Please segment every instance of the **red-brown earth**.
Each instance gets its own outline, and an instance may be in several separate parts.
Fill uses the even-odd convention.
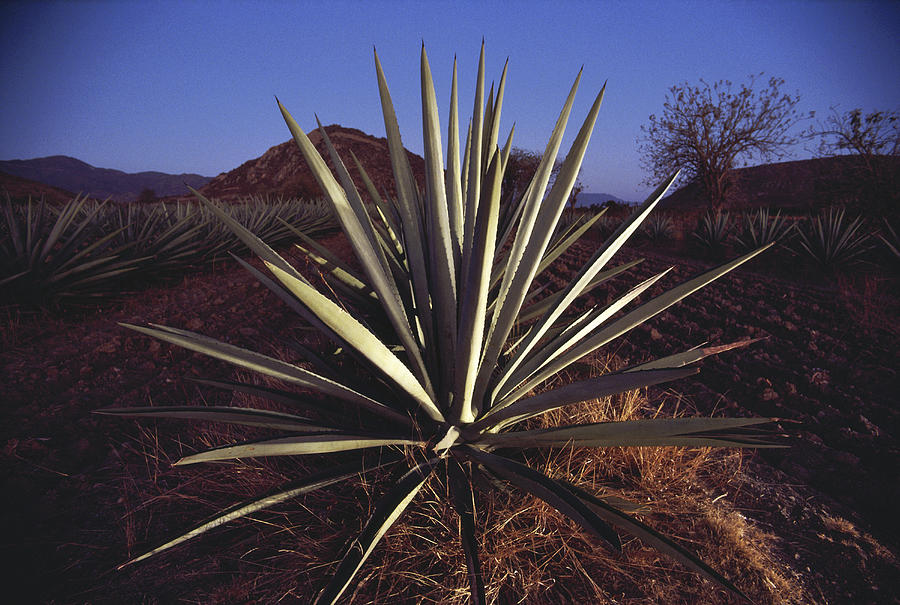
[[[745,517],[778,538],[778,555],[806,585],[805,594],[814,603],[895,603],[900,590],[898,554],[898,427],[897,277],[842,277],[839,283],[805,283],[766,275],[776,259],[739,269],[628,334],[613,350],[620,358],[636,361],[673,352],[707,341],[714,345],[749,338],[766,338],[754,345],[705,360],[699,376],[670,385],[704,413],[775,416],[792,447],[745,455],[744,488],[728,497]],[[6,603],[169,602],[188,597],[181,588],[139,570],[113,571],[116,566],[159,535],[143,536],[127,520],[140,503],[130,501],[127,469],[147,467],[134,423],[90,414],[100,407],[196,402],[199,390],[185,377],[232,377],[232,367],[123,329],[116,322],[165,323],[256,349],[295,328],[294,315],[240,267],[228,264],[185,278],[183,282],[137,293],[121,304],[97,311],[65,314],[8,315],[0,339],[2,521],[2,552],[6,574]],[[706,261],[674,257],[665,251],[625,249],[616,261],[643,256],[648,260],[584,302],[604,302],[642,278],[674,264],[676,268],[657,288],[665,288],[712,265]],[[564,258],[561,266],[576,270],[597,244],[588,240]],[[221,562],[212,572],[225,580],[232,570]],[[325,245],[347,248],[340,236],[330,236]],[[216,403],[222,395],[203,389],[205,400]]]

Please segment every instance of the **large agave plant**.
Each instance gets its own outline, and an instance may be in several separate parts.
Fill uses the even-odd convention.
[[[201,419],[269,428],[282,433],[274,438],[230,445],[186,456],[177,465],[265,456],[290,456],[382,448],[378,463],[341,464],[228,510],[128,563],[143,560],[231,520],[388,464],[400,467],[359,534],[346,549],[330,581],[317,595],[316,603],[332,603],[345,593],[381,538],[411,504],[427,480],[443,483],[459,516],[460,541],[466,555],[473,603],[485,602],[474,522],[477,509],[473,485],[479,475],[538,497],[612,549],[620,549],[619,530],[629,533],[741,597],[735,586],[688,551],[611,504],[617,501],[545,475],[519,461],[523,448],[637,446],[770,447],[754,429],[766,418],[664,418],[523,430],[523,421],[554,409],[693,375],[699,359],[738,345],[694,349],[546,391],[544,381],[756,255],[758,250],[693,278],[625,312],[620,313],[666,273],[639,283],[608,306],[580,311],[567,318],[580,294],[634,264],[606,268],[613,256],[647,217],[676,176],[669,178],[599,248],[564,289],[533,297],[535,279],[586,227],[553,234],[580,168],[604,95],[600,90],[550,190],[546,190],[581,76],[575,79],[530,187],[511,209],[502,208],[500,187],[512,137],[500,149],[498,137],[506,68],[496,89],[485,95],[483,48],[479,64],[473,113],[463,147],[459,143],[456,68],[454,64],[445,164],[431,73],[424,48],[420,58],[426,175],[424,191],[419,191],[404,150],[388,87],[376,54],[375,65],[398,199],[383,199],[362,172],[372,206],[367,206],[324,131],[320,130],[335,168],[335,175],[282,104],[278,106],[295,140],[331,204],[362,268],[358,273],[310,239],[303,247],[344,294],[339,303],[321,292],[278,254],[214,205],[208,206],[260,256],[270,273],[242,263],[292,309],[336,343],[372,376],[366,384],[324,358],[309,357],[316,371],[180,329],[161,325],[127,327],[319,394],[320,413],[312,416],[236,407],[156,407],[104,410],[121,416]],[[298,400],[292,391],[232,384],[230,388],[283,402]],[[356,412],[336,416],[328,413],[338,404]]]

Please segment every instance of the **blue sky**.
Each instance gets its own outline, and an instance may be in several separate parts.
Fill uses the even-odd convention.
[[[800,110],[824,113],[830,108],[900,109],[900,3],[896,2],[426,2],[208,2],[186,0],[181,2],[25,2],[0,4],[0,159],[23,159],[59,154],[74,156],[96,166],[128,171],[194,172],[210,176],[232,169],[290,137],[273,101],[276,94],[305,130],[314,128],[316,112],[324,124],[339,123],[379,136],[384,134],[372,57],[375,46],[387,75],[406,147],[422,153],[418,58],[424,40],[432,69],[445,130],[453,56],[458,55],[461,121],[470,115],[478,52],[483,37],[486,45],[488,81],[499,78],[506,57],[510,60],[501,134],[516,122],[515,146],[542,151],[571,83],[583,64],[584,73],[565,144],[571,141],[599,88],[608,80],[607,92],[581,176],[586,191],[610,193],[634,201],[647,194],[636,141],[650,114],[660,112],[668,87],[683,81],[730,79],[738,83],[759,72],[784,78],[785,90],[800,93]],[[799,147],[791,160],[810,156]]]

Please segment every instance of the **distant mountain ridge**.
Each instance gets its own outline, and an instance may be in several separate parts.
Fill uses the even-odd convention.
[[[601,206],[606,202],[611,200],[624,205],[630,205],[634,202],[629,202],[612,194],[604,193],[587,193],[583,192],[578,194],[576,201],[576,207],[588,207],[594,204]]]
[[[295,142],[290,140],[267,149],[264,154],[214,178],[199,190],[207,197],[228,200],[240,199],[253,195],[309,198],[320,198],[324,195]],[[362,177],[352,157],[357,158],[380,195],[396,196],[394,177],[386,138],[378,138],[359,130],[338,125],[328,125],[324,129],[364,199],[369,197]],[[413,174],[420,187],[424,188],[424,159],[407,150],[407,154]],[[320,133],[317,129],[309,132],[308,137],[333,171],[334,166]]]
[[[159,197],[189,194],[187,186],[198,188],[209,182],[212,178],[196,174],[179,174],[175,175],[152,171],[129,173],[113,169],[95,167],[78,159],[67,156],[59,155],[25,160],[0,160],[0,172],[65,190],[100,199],[110,198],[117,201],[135,201],[144,189],[151,189]]]

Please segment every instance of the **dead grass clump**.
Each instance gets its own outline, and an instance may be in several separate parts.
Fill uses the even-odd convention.
[[[800,588],[791,584],[772,550],[776,541],[731,507],[728,496],[743,488],[739,450],[671,448],[576,448],[529,452],[522,460],[554,478],[564,478],[593,492],[623,499],[615,503],[694,552],[758,603],[803,603]],[[385,469],[321,490],[212,532],[134,567],[131,579],[142,586],[141,591],[163,601],[174,585],[180,600],[210,603],[308,601],[332,574],[346,542],[356,536],[392,475]],[[621,556],[608,550],[540,500],[497,481],[475,484],[476,515],[486,595],[490,603],[732,603],[736,599],[654,550],[625,534]],[[333,463],[336,457],[250,459],[234,463],[171,468],[172,460],[193,450],[249,438],[248,429],[198,423],[180,438],[160,439],[172,427],[160,423],[141,432],[134,448],[146,460],[141,468],[131,463],[121,502],[126,509],[120,523],[131,556],[181,532],[204,516]],[[399,522],[388,533],[360,572],[352,603],[468,603],[469,596],[467,568],[458,537],[458,520],[444,485],[431,478]],[[530,420],[532,427],[652,417],[673,406],[671,397],[654,408],[641,391],[548,413]],[[591,362],[589,373],[605,371],[615,361]],[[161,573],[173,577],[169,587],[150,581]],[[693,411],[676,401],[677,415],[690,415]]]

